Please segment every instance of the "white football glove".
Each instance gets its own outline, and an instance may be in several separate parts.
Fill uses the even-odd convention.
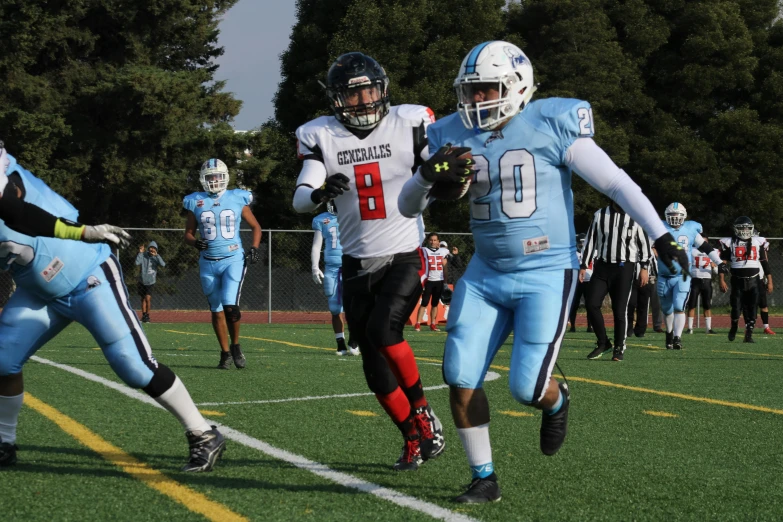
[[[312,275],[313,279],[316,284],[321,285],[323,281],[324,275],[322,271],[317,267],[313,267],[312,270]]]
[[[82,241],[89,243],[98,243],[103,242],[108,243],[120,248],[124,248],[129,246],[131,237],[129,234],[119,227],[107,224],[92,226],[85,226],[82,236]]]

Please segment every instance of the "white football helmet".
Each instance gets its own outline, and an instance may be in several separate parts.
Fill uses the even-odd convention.
[[[229,182],[229,174],[228,169],[225,163],[218,159],[213,158],[206,161],[202,166],[200,172],[200,182],[203,188],[206,192],[214,195],[219,194],[226,190]]]
[[[464,59],[454,83],[458,99],[458,111],[465,127],[483,131],[492,130],[521,111],[530,100],[536,89],[534,82],[532,65],[524,53],[515,45],[502,41],[490,41],[478,45],[472,49]],[[473,86],[488,83],[495,84],[501,95],[498,99],[475,103]]]
[[[668,224],[676,229],[682,226],[687,217],[687,212],[684,206],[677,202],[672,202],[665,210],[665,217]]]

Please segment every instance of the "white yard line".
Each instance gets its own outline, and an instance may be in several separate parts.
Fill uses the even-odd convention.
[[[391,503],[423,513],[437,519],[453,522],[476,522],[476,519],[452,511],[432,503],[424,501],[361,479],[351,475],[333,470],[327,466],[279,448],[226,426],[210,420],[210,423],[217,425],[226,438],[266,454],[271,457],[284,461],[318,476],[343,486],[376,496]],[[129,397],[162,409],[160,405],[147,395],[124,385],[74,367],[58,363],[33,355],[33,361],[60,369],[113,389]]]

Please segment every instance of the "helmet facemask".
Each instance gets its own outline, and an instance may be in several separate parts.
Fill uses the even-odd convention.
[[[229,174],[228,169],[224,162],[218,159],[210,159],[203,164],[199,175],[199,179],[204,191],[212,195],[220,194],[227,189],[229,181]]]
[[[744,240],[748,240],[753,236],[754,230],[754,225],[751,223],[743,223],[739,224],[734,224],[734,233],[737,238]]]
[[[536,89],[523,86],[521,82],[521,76],[518,72],[499,78],[492,79],[480,78],[458,78],[454,85],[458,99],[458,111],[464,126],[485,131],[493,130],[509,119],[516,115],[532,97]],[[500,94],[497,99],[475,102],[475,92],[480,89],[484,90],[488,88],[494,89]],[[520,89],[516,93],[515,89]]]
[[[388,79],[379,79],[371,80],[365,76],[350,79],[348,85],[342,85],[337,87],[327,88],[327,94],[332,101],[335,117],[345,126],[364,130],[374,129],[388,113],[390,109],[390,99],[388,93]]]

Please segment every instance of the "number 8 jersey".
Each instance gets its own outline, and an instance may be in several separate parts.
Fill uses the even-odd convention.
[[[251,192],[239,189],[225,190],[220,196],[214,196],[204,192],[196,192],[185,197],[183,201],[183,207],[194,214],[198,225],[201,238],[208,242],[208,248],[202,252],[203,257],[210,259],[221,259],[244,253],[239,232],[243,208],[252,203],[253,197]]]
[[[424,230],[422,217],[406,218],[398,210],[397,199],[403,185],[429,156],[427,148],[426,127],[435,120],[432,111],[426,107],[414,105],[391,106],[390,111],[368,135],[361,139],[347,129],[332,116],[322,116],[303,125],[297,129],[299,159],[319,161],[325,165],[326,177],[340,172],[349,178],[350,190],[333,200],[338,210],[340,225],[340,239],[344,254],[361,259],[379,257],[415,250],[423,241]],[[304,169],[296,184],[319,188],[325,179],[309,179]]]

